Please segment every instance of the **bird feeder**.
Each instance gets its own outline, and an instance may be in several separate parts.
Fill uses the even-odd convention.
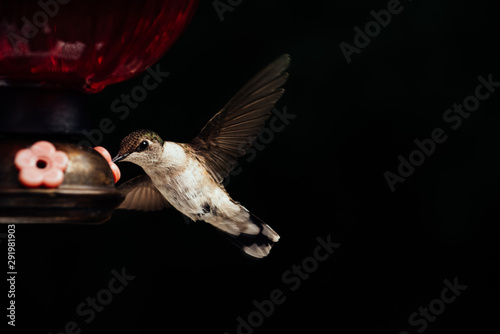
[[[90,127],[89,113],[85,101],[89,94],[99,93],[108,85],[124,81],[141,73],[158,60],[172,45],[189,23],[198,4],[198,0],[98,0],[77,1],[63,0],[0,0],[0,223],[100,223],[109,219],[123,199],[121,193],[115,189],[116,171],[106,158],[105,151],[81,145],[82,131]]]

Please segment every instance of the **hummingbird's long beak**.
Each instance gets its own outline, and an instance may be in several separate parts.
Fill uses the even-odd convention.
[[[130,153],[129,153],[122,155],[118,155],[112,159],[113,164],[114,163],[122,160],[126,158]]]

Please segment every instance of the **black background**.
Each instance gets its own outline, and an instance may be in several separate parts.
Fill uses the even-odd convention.
[[[319,1],[245,0],[220,20],[210,0],[202,3],[187,31],[159,62],[160,69],[171,74],[123,121],[109,108],[113,101],[142,83],[143,75],[89,97],[95,127],[103,117],[112,119],[116,129],[101,142],[114,155],[123,136],[138,128],[151,128],[167,140],[189,141],[250,77],[279,55],[289,53],[293,59],[285,95],[276,107],[296,116],[252,159],[242,158],[242,173],[231,178],[227,189],[231,196],[268,223],[282,236],[268,258],[258,261],[244,256],[210,225],[202,223],[188,223],[174,209],[157,213],[116,212],[111,220],[99,226],[17,226],[17,332],[60,333],[69,321],[75,321],[83,333],[140,333],[172,331],[190,333],[237,333],[238,317],[246,318],[256,309],[252,301],[262,301],[278,288],[287,299],[255,329],[255,333],[282,333],[292,331],[343,333],[416,333],[420,326],[412,327],[407,318],[440,296],[446,279],[468,286],[466,290],[425,328],[425,333],[480,333],[496,326],[500,309],[498,207],[500,119],[498,91],[492,95],[455,131],[442,118],[445,111],[474,93],[480,75],[500,81],[498,15],[489,1],[402,0],[403,10],[348,64],[339,46],[342,41],[353,45],[355,25],[362,28],[373,19],[369,11],[386,9],[388,1]],[[442,128],[448,137],[393,193],[384,179],[384,171],[397,172],[399,154],[406,157],[416,148],[413,140],[429,138],[434,128]],[[75,312],[78,305],[108,286],[114,269],[136,277],[88,324]],[[281,275],[313,254],[317,237],[328,238],[342,245],[293,291]],[[135,176],[141,169],[122,163],[123,180]]]

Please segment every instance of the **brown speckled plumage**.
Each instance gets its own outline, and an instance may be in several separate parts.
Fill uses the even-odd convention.
[[[150,130],[145,129],[141,129],[131,133],[124,138],[121,142],[120,146],[120,150],[117,155],[122,155],[129,154],[135,151],[139,145],[144,139],[148,139],[154,142],[158,142],[161,146],[165,143],[160,136],[156,133]]]

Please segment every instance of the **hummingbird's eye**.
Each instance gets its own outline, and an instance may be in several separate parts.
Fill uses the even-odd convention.
[[[138,151],[143,151],[148,148],[149,143],[147,142],[149,141],[144,140],[146,141],[142,141],[138,147]]]

